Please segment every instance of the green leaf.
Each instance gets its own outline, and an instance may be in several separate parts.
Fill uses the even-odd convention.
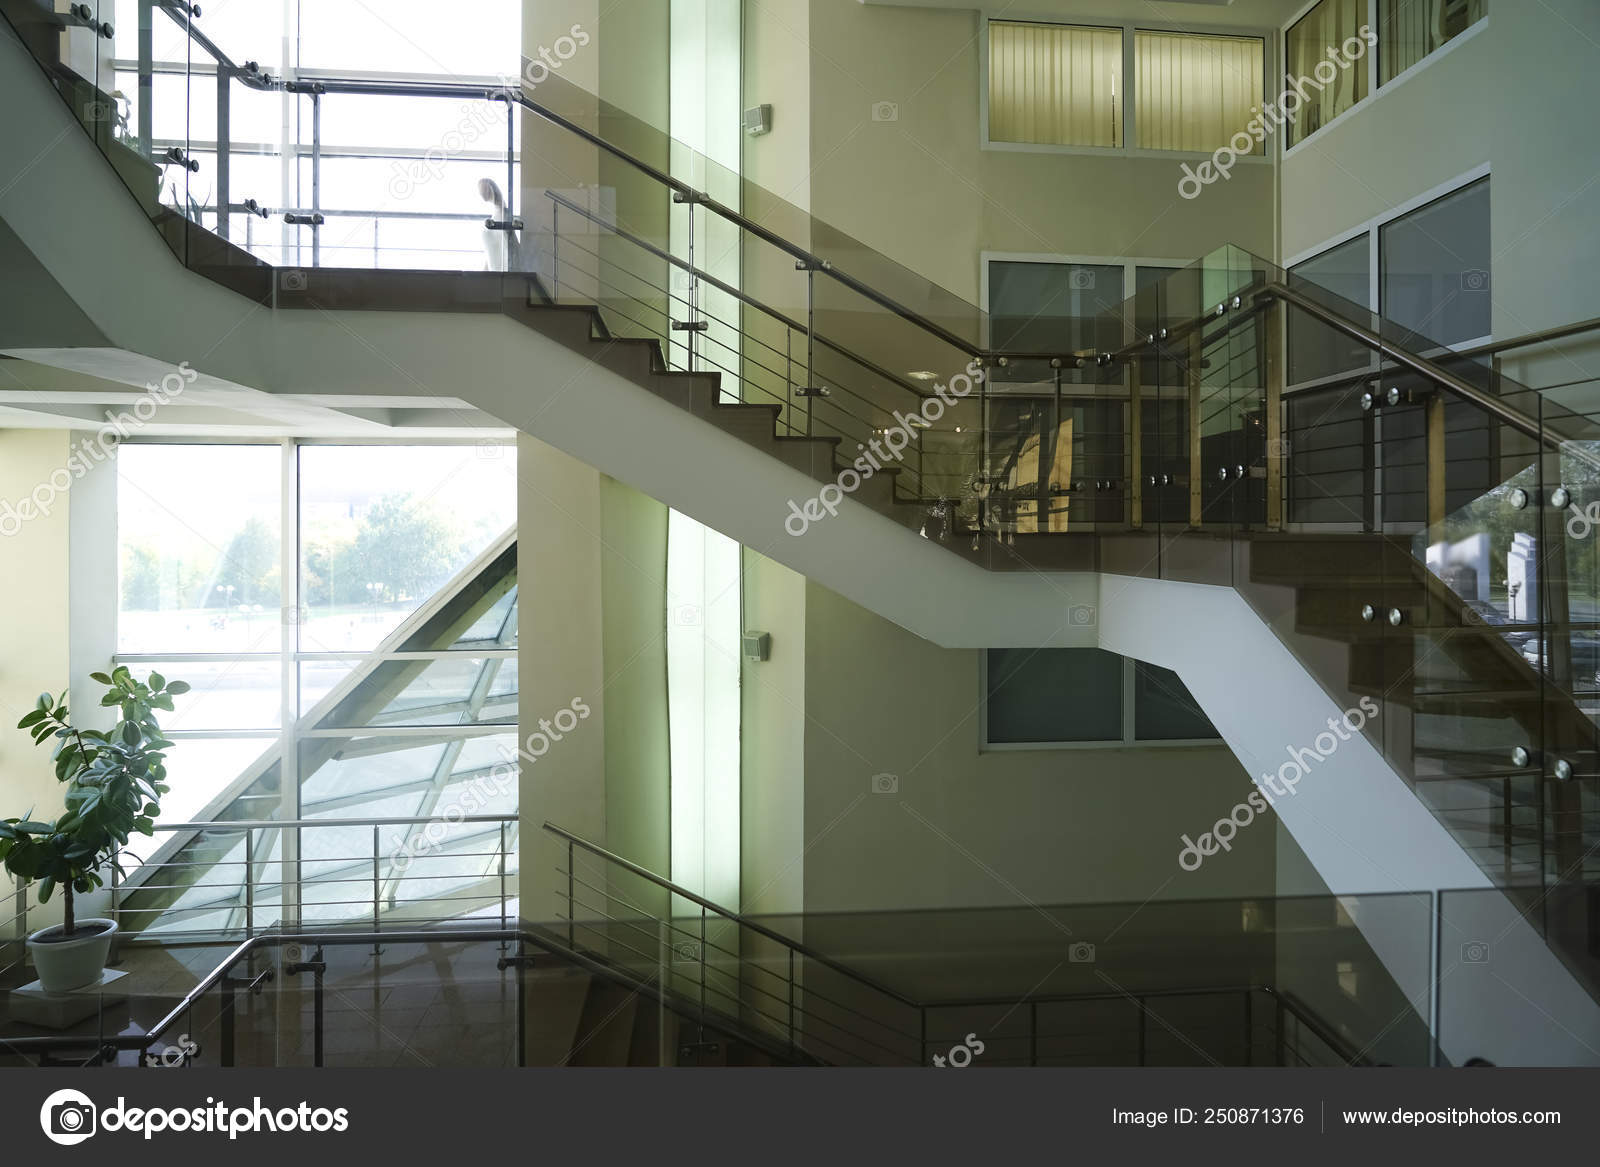
[[[166,684],[165,679],[159,672],[151,672],[149,679],[149,687],[154,690],[159,690],[165,688]]]
[[[149,836],[153,835],[153,821],[148,817],[142,816],[134,819],[133,825],[136,830],[145,835]]]
[[[101,684],[108,686],[112,684],[112,678],[107,674],[103,672],[91,672],[89,675],[91,679]]]
[[[35,835],[51,833],[54,829],[52,824],[26,820],[16,823],[16,829],[21,832]]]
[[[47,715],[45,710],[36,709],[25,715],[17,724],[17,728],[22,729],[26,729],[37,724],[45,719]]]
[[[180,680],[176,680],[166,686],[167,691],[174,695],[181,695],[190,691],[191,687],[189,684]]]
[[[37,700],[37,708],[41,710],[47,711],[51,709],[55,703],[51,695],[47,692],[41,693]]]
[[[45,877],[38,882],[37,889],[37,901],[42,904],[48,902],[55,888],[56,880],[51,877]]]
[[[142,732],[136,723],[129,721],[123,727],[121,735],[123,742],[129,746],[137,745],[142,738]]]

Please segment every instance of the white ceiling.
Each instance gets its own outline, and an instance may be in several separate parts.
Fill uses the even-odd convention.
[[[184,437],[279,437],[399,439],[415,438],[510,439],[515,431],[460,399],[396,395],[380,397],[276,394],[266,393],[202,375],[137,430],[141,436]],[[0,355],[0,428],[64,428],[95,431],[119,412],[128,412],[145,394],[145,384],[159,383],[172,367],[123,350],[102,347],[42,350],[11,350]]]

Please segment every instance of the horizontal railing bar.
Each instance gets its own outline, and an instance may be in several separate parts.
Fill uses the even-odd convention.
[[[778,323],[803,335],[808,335],[806,326],[756,299],[740,289],[695,267],[687,261],[635,235],[619,225],[604,220],[581,205],[547,189],[546,196],[555,202],[609,230],[658,258],[693,275],[709,285],[741,302],[762,312]],[[873,362],[856,354],[819,333],[814,337],[819,343],[922,400],[931,396]]]
[[[790,938],[711,901],[616,854],[589,842],[547,821],[544,829],[643,878],[725,918],[741,924],[757,934],[779,943],[816,962],[910,1007],[917,1008],[916,1004],[904,996]]]
[[[223,820],[176,823],[153,823],[154,829],[170,831],[212,829],[238,830],[253,829],[307,829],[317,827],[360,827],[426,824],[444,820],[436,815],[424,817],[411,816],[353,819]],[[471,814],[452,821],[459,822],[518,822],[518,814]]]

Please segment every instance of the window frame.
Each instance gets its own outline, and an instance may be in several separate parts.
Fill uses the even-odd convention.
[[[1363,236],[1368,239],[1368,259],[1369,297],[1373,312],[1381,316],[1386,308],[1381,299],[1382,283],[1381,233],[1383,228],[1412,213],[1459,192],[1481,181],[1489,182],[1492,196],[1492,169],[1490,163],[1483,163],[1445,182],[1287,258],[1282,266],[1287,271],[1336,247]],[[1492,315],[1491,330],[1488,334],[1451,343],[1446,347],[1452,351],[1490,343],[1494,339]],[[1317,382],[1308,382],[1295,388],[1313,387]],[[1492,215],[1490,247],[1493,256]]]
[[[1142,31],[1253,39],[1262,41],[1263,83],[1278,73],[1273,57],[1282,51],[1282,34],[1273,28],[1231,27],[1152,20],[1064,19],[1060,14],[1040,15],[1003,8],[983,7],[977,13],[980,24],[978,40],[979,72],[978,95],[980,149],[987,151],[1179,160],[1209,159],[1216,153],[1137,148],[1136,102],[1132,95],[1136,66],[1134,33]],[[1044,24],[1107,29],[1116,28],[1122,32],[1122,146],[1109,147],[1007,142],[990,138],[989,96],[990,74],[990,23],[994,22]],[[1237,156],[1237,163],[1249,165],[1271,165],[1275,159],[1273,151],[1265,149],[1260,153]]]
[[[979,305],[986,322],[990,311],[991,267],[992,263],[1034,263],[1055,266],[1070,266],[1123,267],[1124,303],[1135,294],[1139,268],[1166,268],[1182,270],[1198,262],[1200,256],[1181,259],[1151,257],[1101,256],[1032,252],[995,251],[984,249],[979,253],[980,267]],[[1125,339],[1131,341],[1134,337],[1133,321],[1129,319],[1125,331]],[[1093,386],[1102,390],[1116,387],[1108,385]],[[985,335],[985,343],[990,343],[991,338]]]
[[[301,448],[317,446],[480,447],[487,441],[515,449],[515,436],[486,437],[476,441],[438,437],[284,438],[140,435],[130,437],[121,445],[266,447],[280,450],[278,473],[280,516],[280,610],[276,615],[280,628],[276,650],[249,652],[122,652],[119,641],[121,616],[120,533],[117,542],[120,575],[108,594],[113,665],[140,666],[191,663],[279,663],[279,725],[272,728],[163,729],[171,740],[245,740],[267,742],[264,751],[277,750],[286,789],[293,789],[297,816],[303,811],[298,770],[300,742],[318,738],[345,738],[362,735],[470,738],[520,733],[517,723],[489,722],[455,725],[387,725],[371,727],[313,727],[301,724],[305,719],[300,699],[300,665],[307,661],[357,661],[448,660],[458,657],[517,659],[516,647],[384,652],[301,649],[298,621],[285,618],[285,612],[300,610],[299,591],[303,549],[300,540]],[[207,800],[208,807],[227,797],[231,784],[224,784]],[[156,849],[147,863],[159,864],[163,849]],[[195,821],[202,821],[209,812],[203,809]],[[173,832],[162,844],[180,838]]]
[[[1379,62],[1382,49],[1379,7],[1379,0],[1367,0],[1366,25],[1379,33],[1380,41],[1362,57],[1367,70],[1367,90],[1365,96],[1313,132],[1289,144],[1287,134],[1283,137],[1279,149],[1280,158],[1286,160],[1333,127],[1424,71],[1429,65],[1442,59],[1456,47],[1469,41],[1488,29],[1490,18],[1488,13],[1455,37],[1381,85]],[[1277,35],[1279,67],[1277,74],[1280,84],[1286,84],[1287,41],[1289,31],[1319,5],[1323,0],[1309,0],[1306,4],[1284,23]]]
[[[1120,738],[1079,741],[992,742],[989,735],[989,690],[988,649],[979,650],[978,753],[1127,749],[1202,748],[1229,749],[1223,737],[1172,739],[1143,739],[1137,737],[1135,699],[1137,658],[1122,655],[1121,726],[1122,733]],[[1086,645],[1058,647],[1099,647]]]

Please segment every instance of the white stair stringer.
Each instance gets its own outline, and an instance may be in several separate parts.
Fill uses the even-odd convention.
[[[1351,898],[1350,914],[1393,978],[1424,1017],[1428,1016],[1432,982],[1437,977],[1441,1006],[1434,1024],[1442,1051],[1454,1064],[1478,1056],[1500,1065],[1600,1065],[1600,1006],[1562,962],[1366,738],[1353,733],[1308,770],[1289,795],[1274,796],[1273,809],[1334,895]],[[1293,751],[1310,748],[1344,714],[1242,596],[1229,587],[1106,575],[1100,579],[1099,646],[1174,670],[1252,777],[1278,773]],[[1439,952],[1427,959],[1432,940],[1415,919],[1399,925],[1396,913],[1361,912],[1359,898],[1391,893],[1480,888],[1472,895],[1449,897]],[[1219,806],[1214,820],[1196,823],[1189,837],[1196,841],[1234,808]],[[1180,838],[1149,841],[1172,850],[1174,874],[1181,881]],[[1487,945],[1487,962],[1462,960],[1464,946]],[[1228,854],[1219,850],[1203,862],[1227,862]]]

